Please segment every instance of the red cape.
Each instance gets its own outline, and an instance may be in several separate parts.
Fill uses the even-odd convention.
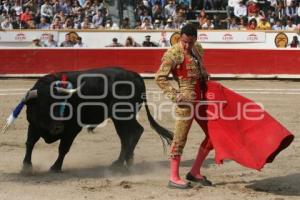
[[[264,167],[265,164],[272,162],[279,152],[286,148],[293,140],[294,136],[284,127],[258,105],[252,101],[238,94],[216,82],[208,81],[205,95],[207,102],[205,106],[207,109],[200,109],[200,111],[206,110],[206,116],[209,120],[201,120],[200,125],[209,136],[215,150],[215,162],[219,164],[223,162],[223,160],[228,159],[234,160],[243,166],[259,170]]]

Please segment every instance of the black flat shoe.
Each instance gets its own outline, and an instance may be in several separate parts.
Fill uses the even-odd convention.
[[[168,188],[175,189],[188,189],[192,188],[190,184],[191,183],[182,184],[178,184],[174,182],[170,181],[168,183]]]
[[[199,183],[204,186],[212,186],[212,182],[208,180],[204,175],[203,178],[199,179],[201,178],[198,178],[194,177],[190,172],[186,175],[186,179],[193,182]]]

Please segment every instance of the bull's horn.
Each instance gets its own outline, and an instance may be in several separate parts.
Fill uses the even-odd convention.
[[[35,89],[36,90],[32,90],[28,91],[22,101],[25,103],[31,99],[37,98],[38,94],[37,95],[37,90]]]
[[[57,92],[61,93],[70,94],[72,95],[73,94],[77,92],[85,83],[84,81],[81,85],[74,89],[63,88],[61,87],[56,87]]]

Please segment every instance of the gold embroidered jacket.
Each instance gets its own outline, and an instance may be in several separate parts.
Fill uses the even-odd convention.
[[[180,42],[169,48],[165,53],[162,58],[162,62],[159,69],[156,74],[155,77],[156,82],[166,96],[175,102],[178,93],[182,93],[185,98],[188,99],[193,100],[195,96],[194,89],[195,91],[195,85],[199,79],[207,79],[207,73],[203,66],[202,59],[203,49],[200,43],[196,43],[192,49],[193,55],[185,55],[180,43]],[[172,84],[168,81],[168,77],[170,73],[173,75],[174,79],[178,82],[179,90],[172,86]]]

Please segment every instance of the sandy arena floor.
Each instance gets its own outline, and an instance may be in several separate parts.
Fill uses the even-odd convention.
[[[42,139],[37,144],[33,153],[33,164],[34,170],[32,174],[24,174],[20,172],[25,151],[25,142],[27,130],[27,124],[24,109],[19,118],[5,135],[0,135],[0,200],[80,200],[84,199],[93,200],[105,199],[128,200],[152,199],[167,200],[184,199],[239,200],[243,199],[260,200],[284,200],[300,198],[300,111],[300,83],[291,81],[252,80],[220,81],[225,85],[264,105],[265,109],[287,127],[296,137],[293,143],[275,159],[273,163],[268,165],[260,172],[245,168],[232,161],[228,161],[221,165],[214,164],[213,159],[214,153],[210,153],[202,172],[213,181],[214,187],[195,188],[185,191],[167,189],[169,163],[167,155],[163,151],[160,139],[150,127],[146,117],[144,107],[141,111],[139,120],[144,127],[145,131],[139,142],[135,151],[135,164],[128,174],[114,174],[107,168],[117,158],[120,148],[119,140],[110,120],[104,128],[97,128],[94,134],[88,134],[85,129],[78,136],[65,160],[62,173],[51,173],[47,171],[57,157],[57,150],[58,142],[47,146]],[[29,79],[0,79],[0,127],[2,127],[6,118],[14,106],[18,103],[26,89],[30,88],[36,80]],[[196,123],[194,123],[190,133],[183,157],[181,171],[182,177],[187,173],[192,163],[199,145],[204,135]],[[160,123],[167,128],[172,129],[174,121],[166,113]],[[147,79],[146,83],[149,92],[159,90],[152,79]],[[148,101],[152,102],[156,99],[150,97]],[[168,100],[161,99],[160,102]]]

